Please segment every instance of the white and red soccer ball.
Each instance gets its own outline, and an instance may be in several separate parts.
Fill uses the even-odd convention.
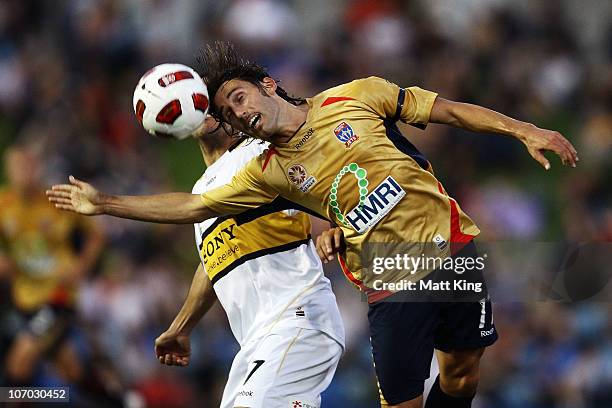
[[[134,92],[133,101],[133,106],[137,119],[150,134],[161,137],[183,139],[189,136],[202,125],[208,111],[209,103],[209,97],[207,87],[199,75],[191,68],[181,64],[167,63],[156,66],[144,74],[139,81]]]

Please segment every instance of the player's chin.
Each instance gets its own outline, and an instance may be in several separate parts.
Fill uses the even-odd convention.
[[[254,132],[257,134],[256,138],[269,142],[273,143],[275,141],[276,137],[274,132],[270,130],[266,129],[262,127],[258,129]]]

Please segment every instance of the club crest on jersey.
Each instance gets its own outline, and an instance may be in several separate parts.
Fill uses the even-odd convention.
[[[347,123],[343,121],[334,129],[334,133],[337,139],[344,144],[346,148],[350,148],[353,143],[359,140],[359,137],[354,132],[351,126]]]
[[[287,171],[290,182],[296,185],[300,191],[304,192],[304,193],[308,192],[311,187],[316,183],[316,179],[312,176],[309,176],[305,168],[300,164],[293,164]]]

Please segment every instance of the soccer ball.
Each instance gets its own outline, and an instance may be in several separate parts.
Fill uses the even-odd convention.
[[[133,97],[133,107],[137,118],[147,132],[155,136],[179,139],[185,139],[200,127],[206,117],[209,105],[209,98],[206,85],[199,75],[191,68],[181,64],[167,63],[156,66],[145,73],[138,82]]]

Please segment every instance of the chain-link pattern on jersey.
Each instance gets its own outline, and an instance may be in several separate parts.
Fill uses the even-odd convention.
[[[351,173],[355,176],[359,190],[359,206],[362,207],[368,194],[368,188],[367,171],[356,163],[352,162],[342,168],[335,178],[331,185],[329,199],[329,206],[339,222],[348,227],[349,225],[339,207],[337,196],[340,182],[347,173]]]

